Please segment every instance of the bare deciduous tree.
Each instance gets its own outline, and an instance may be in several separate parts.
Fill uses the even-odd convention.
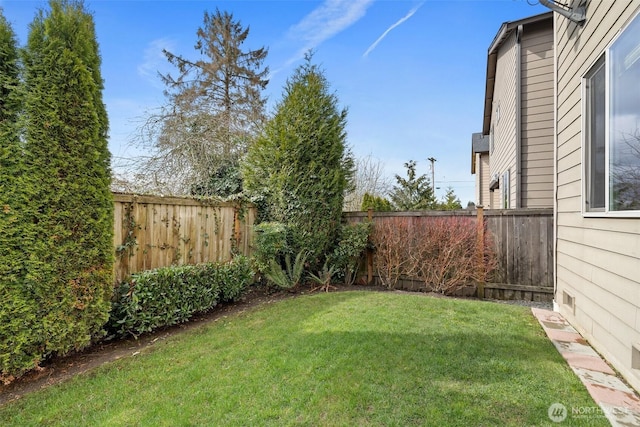
[[[166,87],[167,104],[150,114],[140,128],[137,143],[151,154],[142,159],[139,170],[147,185],[168,194],[192,193],[194,188],[205,189],[216,172],[223,166],[236,165],[265,121],[265,101],[261,94],[268,82],[266,78],[269,69],[261,66],[267,54],[267,48],[243,51],[242,46],[248,37],[249,27],[245,28],[228,13],[217,10],[212,14],[205,12],[203,26],[198,29],[195,48],[202,57],[196,61],[167,51],[163,51],[169,62],[177,68],[177,76],[160,75]]]
[[[385,175],[384,164],[378,159],[368,154],[367,156],[356,159],[356,170],[354,178],[354,189],[345,198],[345,203],[344,210],[349,211],[359,211],[361,208],[363,197],[367,193],[374,196],[385,197],[391,186],[390,179]]]

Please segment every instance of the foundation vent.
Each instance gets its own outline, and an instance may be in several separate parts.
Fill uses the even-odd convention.
[[[632,346],[632,354],[631,365],[632,369],[640,369],[640,344],[635,344],[633,345]]]
[[[575,300],[573,296],[565,291],[563,291],[563,294],[562,301],[565,306],[569,307],[572,313],[576,312],[575,311]]]

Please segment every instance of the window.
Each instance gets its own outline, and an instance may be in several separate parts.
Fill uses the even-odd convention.
[[[494,148],[494,128],[492,124],[490,128],[489,139],[489,148],[490,154],[493,154]]]
[[[510,176],[509,169],[503,173],[502,180],[502,208],[506,209],[510,209]]]
[[[585,113],[585,212],[632,212],[640,215],[640,17],[636,16],[605,52],[584,77]]]
[[[588,143],[586,149],[585,162],[587,166],[586,183],[587,187],[586,192],[587,196],[585,200],[587,211],[604,211],[605,205],[605,183],[606,179],[605,168],[605,65],[603,56],[585,77],[586,97],[586,111],[588,119],[588,126],[585,130]]]

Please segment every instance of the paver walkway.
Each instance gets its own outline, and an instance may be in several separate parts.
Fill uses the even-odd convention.
[[[613,426],[640,426],[640,399],[634,391],[619,379],[611,368],[591,347],[581,335],[566,321],[560,313],[537,308],[532,308],[533,313],[540,323],[547,335],[572,369],[584,384],[594,400],[602,411],[596,414],[590,413],[592,408],[566,408],[560,403],[552,405],[557,407],[549,409],[549,417],[560,425],[566,416],[606,416]]]

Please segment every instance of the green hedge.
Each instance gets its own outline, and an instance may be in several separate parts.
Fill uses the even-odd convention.
[[[230,263],[218,264],[218,274],[217,278],[221,286],[220,302],[231,302],[235,301],[242,295],[244,291],[254,280],[254,272],[250,264],[249,258],[242,256],[236,256]]]
[[[252,282],[253,276],[248,259],[243,256],[238,256],[228,263],[211,263],[196,265],[166,267],[134,274],[130,279],[122,283],[115,291],[110,318],[107,328],[113,334],[119,336],[131,335],[135,336],[162,327],[187,321],[194,313],[208,311],[220,302],[234,301],[240,296],[245,288]]]
[[[102,98],[101,60],[92,16],[80,1],[50,0],[48,9],[39,10],[30,26],[26,46],[18,53],[15,39],[6,19],[0,17],[0,381],[9,381],[38,366],[46,357],[84,348],[101,336],[109,314],[113,283],[113,197],[110,190],[111,179],[107,113]]]

